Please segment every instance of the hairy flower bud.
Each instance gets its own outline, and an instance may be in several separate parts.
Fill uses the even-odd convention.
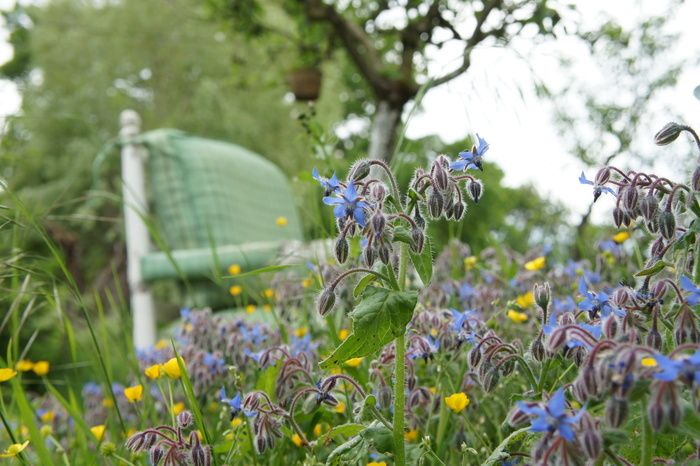
[[[532,342],[530,348],[531,353],[536,361],[542,362],[546,356],[546,350],[543,341],[543,333],[544,332],[540,331],[537,337]]]
[[[194,466],[210,466],[212,461],[211,452],[208,447],[203,447],[198,439],[199,438],[195,435],[196,440],[194,445],[191,450],[192,464]]]
[[[669,210],[664,210],[659,217],[659,226],[662,237],[668,240],[674,239],[676,227],[676,222],[674,214]]]
[[[551,291],[550,286],[548,282],[544,282],[543,284],[535,284],[534,289],[534,295],[535,301],[540,308],[545,312],[551,299]]]
[[[459,201],[453,206],[452,217],[455,221],[459,221],[463,218],[465,211],[465,205],[463,202]]]
[[[446,191],[448,184],[448,174],[440,161],[436,160],[432,166],[432,179],[434,187],[441,191]]]
[[[431,189],[430,193],[428,196],[428,211],[431,217],[435,219],[439,218],[442,214],[444,202],[444,199],[441,193],[435,189]]]
[[[655,283],[652,290],[652,294],[655,299],[659,300],[663,299],[666,294],[668,289],[668,285],[666,281],[660,280]]]
[[[517,407],[512,408],[507,417],[506,422],[512,427],[517,427],[524,424],[530,420],[529,415],[516,406]],[[537,405],[534,403],[526,403],[531,407]]]
[[[665,246],[665,245],[662,238],[657,238],[652,244],[650,250],[652,258],[657,259],[661,259],[663,250],[664,250]]]
[[[614,428],[617,428],[621,426],[627,418],[629,410],[629,405],[627,400],[614,397],[608,399],[606,405],[605,418],[608,425]]]
[[[373,198],[377,200],[378,202],[382,202],[385,199],[386,195],[386,187],[381,183],[376,183],[372,185],[372,189],[371,193]]]
[[[625,208],[628,212],[633,212],[637,206],[638,196],[638,192],[635,186],[628,186],[623,190],[622,197],[622,201]]]
[[[656,218],[656,215],[658,211],[658,201],[654,195],[648,194],[642,198],[639,204],[640,210],[643,216],[646,221],[651,221]]]
[[[600,169],[599,170],[596,174],[595,179],[594,181],[595,185],[601,186],[608,182],[610,178],[611,174],[611,169],[607,166]]]
[[[420,211],[417,207],[415,210],[414,216],[414,220],[418,226],[418,227],[423,228],[425,227],[425,220],[421,214],[420,215]]]
[[[660,145],[665,145],[669,144],[677,139],[680,134],[683,130],[682,126],[674,122],[668,122],[662,129],[658,131],[654,137],[655,144]]]
[[[697,343],[700,339],[696,325],[694,316],[689,306],[684,305],[675,321],[674,330],[674,336],[677,344],[680,345],[686,343]]]
[[[161,447],[157,445],[155,446],[149,450],[149,459],[151,464],[154,465],[158,465],[159,463],[163,458],[165,454],[165,452],[162,447]]]
[[[390,245],[386,243],[383,243],[378,246],[378,255],[381,261],[385,264],[389,264],[391,258],[390,254],[391,252]]]
[[[613,314],[603,320],[602,326],[603,334],[609,339],[614,339],[617,334],[619,327],[616,317]]]
[[[410,246],[413,251],[417,253],[421,253],[424,247],[425,235],[421,228],[416,227],[412,229],[411,234],[412,242]]]
[[[599,430],[595,428],[595,425],[592,419],[588,422],[581,422],[584,426],[582,433],[581,443],[582,443],[584,452],[588,458],[594,460],[600,456],[603,448],[603,440]]]
[[[467,184],[467,190],[471,199],[476,203],[478,203],[481,197],[483,190],[483,184],[478,180],[470,180]]]
[[[323,290],[318,299],[317,306],[318,311],[321,316],[325,316],[333,307],[336,300],[335,289],[330,287]]]
[[[658,396],[654,396],[654,394],[652,394],[651,400],[647,407],[647,415],[651,426],[653,430],[658,432],[662,427],[664,423],[665,417],[665,413],[662,405],[658,401]]]
[[[468,352],[468,359],[470,367],[474,369],[478,367],[482,357],[481,349],[477,344]]]
[[[374,247],[370,244],[369,244],[364,248],[363,253],[363,258],[366,265],[370,267],[373,265],[376,258],[376,253]]]
[[[624,211],[620,208],[616,206],[613,210],[613,217],[614,223],[617,228],[620,228],[623,224],[625,220],[625,215]]]
[[[339,264],[343,264],[347,260],[349,252],[349,245],[347,240],[344,236],[340,236],[336,241],[335,246],[335,256]]]
[[[370,173],[371,166],[368,160],[363,159],[356,162],[350,170],[350,179],[353,181],[359,181],[367,177]]]
[[[187,410],[183,410],[185,411],[180,412],[177,417],[177,423],[180,428],[186,428],[190,426],[193,420],[193,417],[191,412]]]
[[[661,350],[663,343],[663,339],[661,334],[656,328],[652,328],[648,333],[645,341],[646,345],[657,350]]]
[[[615,290],[612,295],[611,299],[613,304],[617,307],[621,308],[625,306],[629,299],[629,292],[627,288],[621,287]]]

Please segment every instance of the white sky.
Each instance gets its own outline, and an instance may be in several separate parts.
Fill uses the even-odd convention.
[[[591,192],[576,181],[584,165],[566,152],[568,146],[558,135],[556,128],[548,117],[546,105],[535,98],[533,93],[529,91],[532,87],[530,68],[536,68],[539,77],[556,76],[555,49],[543,47],[534,53],[528,53],[529,64],[506,48],[483,48],[475,51],[472,66],[467,74],[429,92],[424,98],[421,112],[410,119],[407,130],[409,138],[436,134],[448,143],[463,138],[467,129],[477,131],[492,145],[487,157],[501,166],[506,174],[505,183],[514,186],[531,182],[543,195],[562,202],[575,213],[584,212],[591,200]],[[608,13],[624,25],[632,22],[636,16],[657,13],[659,7],[666,3],[653,0],[579,0],[576,4],[584,21],[592,21],[602,12]],[[677,86],[667,95],[673,113],[682,115],[688,124],[700,126],[700,102],[693,97],[693,90],[700,82],[700,67],[684,70]],[[672,29],[682,34],[678,50],[683,50],[687,57],[700,57],[700,27],[696,26],[700,14],[700,0],[689,0],[682,5],[678,15],[670,23]],[[0,118],[19,111],[20,99],[14,84],[0,80]],[[460,61],[461,50],[446,48],[437,58],[430,72],[437,75],[456,66]],[[0,26],[0,64],[10,58],[13,50],[6,43],[7,31]],[[610,206],[596,206],[596,218],[600,218]],[[15,0],[0,0],[0,8],[11,6]],[[655,126],[659,128],[668,120],[662,117]],[[588,169],[589,179],[594,170]]]

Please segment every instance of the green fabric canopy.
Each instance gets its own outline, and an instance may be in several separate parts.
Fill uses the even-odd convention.
[[[144,280],[178,277],[177,268],[171,263],[173,258],[186,278],[207,277],[218,267],[225,270],[228,265],[236,263],[248,270],[260,267],[273,261],[283,240],[302,240],[302,230],[289,182],[279,168],[264,158],[237,145],[191,136],[177,130],[161,129],[142,134],[138,140],[148,148],[147,174],[149,198],[155,223],[171,255],[156,251],[141,259]],[[281,217],[286,218],[286,225],[280,227],[276,220]]]

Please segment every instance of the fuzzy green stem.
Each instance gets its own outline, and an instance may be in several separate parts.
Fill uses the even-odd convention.
[[[403,334],[396,338],[395,343],[395,383],[393,429],[394,444],[395,450],[395,464],[398,466],[405,466],[404,424],[405,382],[405,338]]]
[[[439,457],[441,454],[444,450],[443,445],[443,441],[447,426],[447,422],[449,418],[449,414],[447,406],[444,402],[441,402],[440,405],[438,426],[436,436],[436,447]]]
[[[640,463],[641,466],[651,466],[652,462],[653,446],[653,432],[645,409],[647,400],[645,398],[641,401],[642,445]]]

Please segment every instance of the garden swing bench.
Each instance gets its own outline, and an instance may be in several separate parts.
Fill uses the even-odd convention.
[[[214,272],[225,276],[228,265],[239,264],[245,272],[274,263],[282,249],[295,250],[302,238],[302,229],[289,182],[281,170],[268,160],[238,145],[196,137],[174,129],[159,129],[144,133],[140,132],[140,116],[134,111],[125,109],[120,118],[122,188],[127,250],[127,272],[133,323],[133,340],[136,348],[146,348],[154,344],[156,339],[155,311],[149,283],[161,279],[207,280]],[[151,248],[151,218],[162,233],[156,239],[161,251]],[[286,225],[279,227],[277,219],[286,218]]]

